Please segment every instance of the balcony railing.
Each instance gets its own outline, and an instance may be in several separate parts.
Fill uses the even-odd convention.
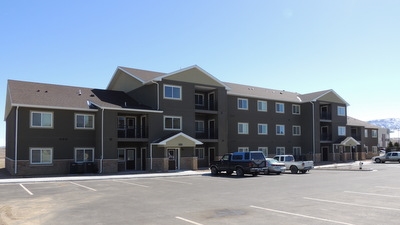
[[[132,128],[124,127],[119,127],[118,130],[118,138],[148,138],[148,131],[147,127],[143,129]]]

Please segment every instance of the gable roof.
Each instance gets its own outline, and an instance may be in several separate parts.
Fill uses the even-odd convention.
[[[184,147],[191,146],[200,145],[204,144],[202,142],[197,140],[182,132],[180,132],[164,139],[157,140],[155,143],[158,145],[165,146]]]
[[[359,120],[355,118],[348,116],[347,119],[347,125],[350,126],[358,126],[367,128],[372,129],[378,129],[381,127],[377,126],[376,126],[367,122]]]
[[[13,107],[29,107],[55,109],[78,110],[94,111],[98,107],[100,108],[128,110],[152,110],[150,107],[139,104],[125,93],[120,91],[116,91],[96,89],[81,87],[70,86],[50,84],[12,80],[8,80],[7,90],[5,118],[7,117]]]
[[[305,102],[314,102],[318,100],[321,101],[333,102],[338,103],[344,104],[347,106],[349,106],[349,104],[333,90],[331,89],[327,90],[326,90],[300,95],[298,96]]]
[[[139,87],[144,85],[151,84],[154,82],[164,80],[162,79],[179,81],[188,82],[200,85],[208,85],[228,88],[223,83],[213,76],[198,66],[194,65],[189,67],[185,68],[169,73],[163,73],[157,72],[124,67],[119,66],[115,72],[107,88],[109,90],[118,90],[122,91],[127,92],[131,91]]]

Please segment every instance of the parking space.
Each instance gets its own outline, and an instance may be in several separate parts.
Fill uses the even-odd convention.
[[[55,220],[59,224],[201,224],[205,225],[214,224],[347,224],[397,224],[398,220],[400,193],[400,181],[393,179],[400,171],[400,164],[371,164],[373,171],[350,171],[316,170],[306,174],[261,175],[257,177],[216,176],[204,175],[115,179],[20,183],[0,184],[0,224],[54,224]]]

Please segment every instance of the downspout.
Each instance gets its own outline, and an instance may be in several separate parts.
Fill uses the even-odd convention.
[[[15,153],[14,160],[14,174],[16,175],[18,171],[17,169],[18,155],[18,120],[19,110],[19,106],[17,106],[16,111],[15,128],[16,128],[15,131],[15,151],[14,155]]]
[[[153,156],[152,158],[153,154],[153,145],[155,145],[155,143],[150,143],[150,171],[154,170],[153,169]]]
[[[103,167],[104,151],[104,109],[102,109],[101,126],[101,151],[100,166],[100,170],[99,172],[100,174],[103,173]]]
[[[154,81],[151,82],[157,85],[157,110],[159,110],[159,83],[158,83]]]
[[[312,130],[312,134],[313,148],[313,160],[315,163],[315,106],[313,102],[311,100],[310,102],[312,105],[312,128],[313,126]]]

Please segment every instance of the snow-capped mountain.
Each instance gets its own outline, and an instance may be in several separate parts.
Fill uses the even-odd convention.
[[[381,127],[387,128],[391,130],[392,131],[396,130],[400,130],[400,118],[389,118],[387,119],[380,119],[368,121],[368,123]]]

